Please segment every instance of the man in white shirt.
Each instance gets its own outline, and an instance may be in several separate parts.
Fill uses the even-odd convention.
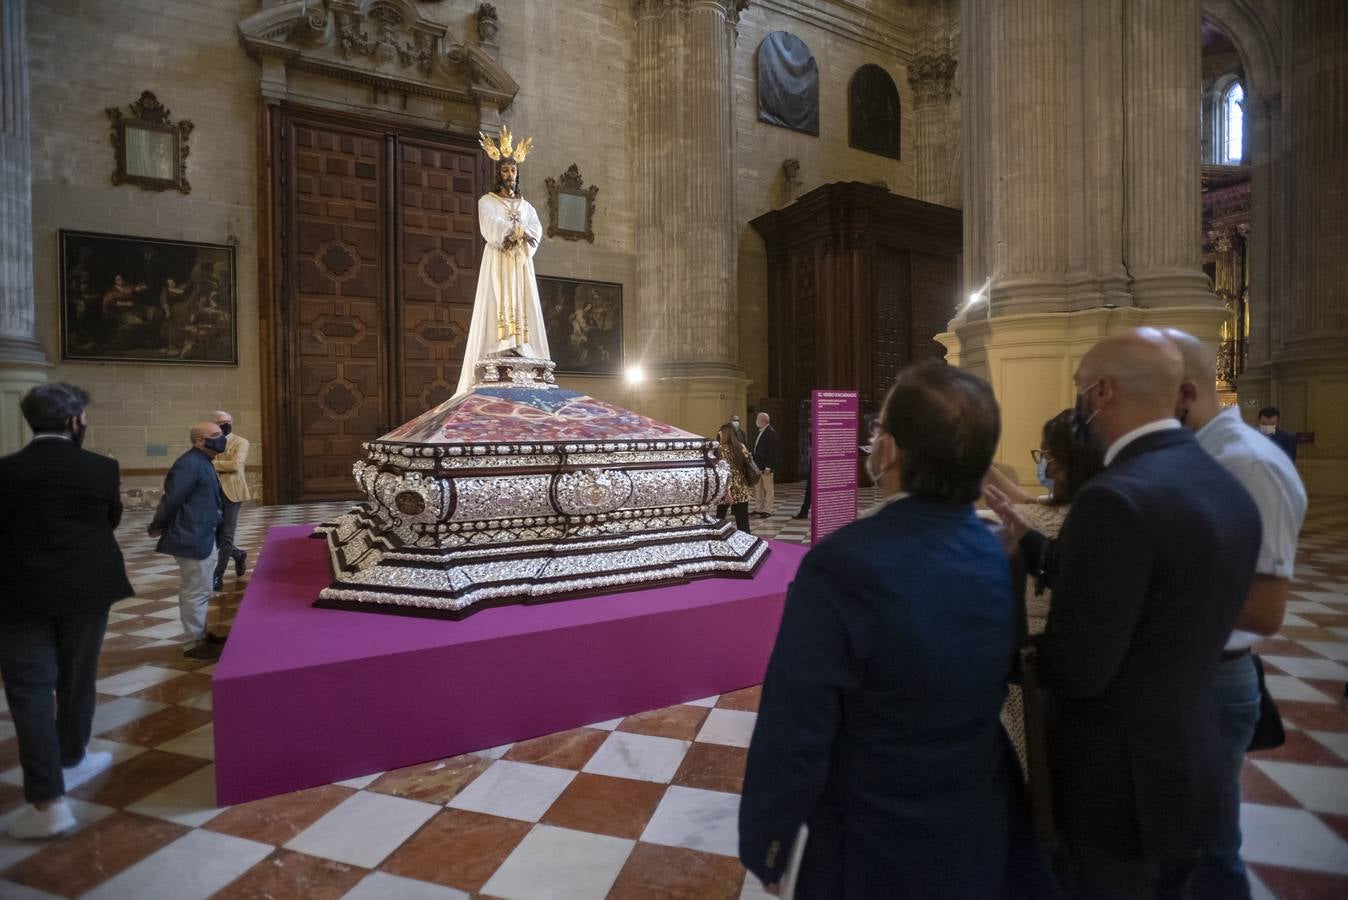
[[[1258,509],[1263,529],[1253,584],[1225,648],[1215,683],[1222,751],[1224,794],[1222,827],[1204,865],[1194,874],[1194,896],[1250,898],[1250,889],[1240,853],[1241,838],[1239,821],[1241,766],[1259,717],[1260,695],[1251,647],[1261,638],[1276,634],[1282,625],[1299,533],[1307,508],[1307,495],[1293,464],[1281,448],[1242,421],[1238,407],[1221,408],[1215,386],[1215,352],[1188,333],[1171,329],[1165,332],[1184,356],[1185,376],[1181,385],[1177,416],[1195,434],[1200,445],[1247,489]]]

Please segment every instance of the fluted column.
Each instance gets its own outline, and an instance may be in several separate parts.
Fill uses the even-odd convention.
[[[932,53],[915,56],[908,68],[908,78],[914,97],[916,129],[916,198],[933,203],[946,203],[945,177],[947,171],[946,152],[948,137],[949,105],[953,80],[957,65],[956,60],[947,53]]]
[[[990,293],[993,315],[1015,312],[1050,311],[1062,308],[1067,264],[1066,69],[1065,9],[1063,0],[1002,0],[992,3],[991,31],[984,85],[991,85],[991,147],[994,232],[991,236],[992,262]]]
[[[45,380],[46,357],[36,340],[32,240],[30,120],[26,18],[26,1],[0,3],[0,455],[16,449],[26,439],[26,430],[18,413],[18,400],[29,387]]]
[[[1126,211],[1125,258],[1136,304],[1146,308],[1220,305],[1201,270],[1201,187],[1199,147],[1201,71],[1198,0],[1126,0],[1124,8],[1125,205]]]

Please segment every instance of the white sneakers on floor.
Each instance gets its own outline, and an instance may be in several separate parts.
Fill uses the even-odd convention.
[[[77,822],[65,799],[60,797],[44,810],[29,804],[8,828],[8,835],[13,838],[24,840],[47,839],[57,837],[75,828]]]
[[[112,763],[112,753],[101,752],[86,752],[82,760],[74,766],[63,769],[63,777],[65,789],[67,793],[85,783],[108,768]]]

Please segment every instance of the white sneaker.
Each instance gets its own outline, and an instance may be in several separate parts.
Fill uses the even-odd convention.
[[[64,786],[67,793],[85,783],[108,768],[112,764],[113,758],[111,753],[100,751],[96,752],[86,752],[82,760],[73,767],[63,769]]]
[[[27,840],[55,838],[75,828],[77,821],[63,797],[52,803],[46,810],[39,810],[35,805],[28,805],[8,828],[8,835],[13,838]]]

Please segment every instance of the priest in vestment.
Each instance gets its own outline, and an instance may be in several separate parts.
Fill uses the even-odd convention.
[[[483,134],[480,143],[491,158],[497,162],[497,182],[494,190],[482,196],[478,203],[479,227],[486,244],[481,262],[472,318],[456,395],[468,393],[475,381],[477,362],[491,357],[512,355],[540,359],[551,359],[532,260],[544,231],[534,207],[519,194],[518,163],[523,161],[533,145],[530,138],[515,146],[508,129],[502,128],[499,144]]]

